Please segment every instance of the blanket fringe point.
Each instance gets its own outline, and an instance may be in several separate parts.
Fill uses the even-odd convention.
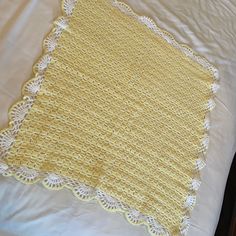
[[[143,224],[147,226],[151,235],[160,236],[170,236],[171,234],[151,216],[147,216],[103,192],[102,190],[93,188],[89,186],[69,178],[63,177],[54,173],[39,172],[35,170],[23,166],[21,167],[10,166],[5,163],[4,159],[7,155],[10,148],[13,144],[22,123],[33,104],[43,82],[44,78],[44,74],[49,64],[53,61],[52,52],[56,47],[61,34],[65,30],[69,30],[69,19],[78,0],[63,0],[62,5],[63,15],[54,22],[54,27],[44,41],[43,46],[43,52],[41,57],[38,62],[33,66],[34,78],[30,79],[23,87],[22,92],[22,100],[18,102],[9,109],[9,124],[7,128],[0,131],[0,174],[4,176],[13,176],[22,183],[28,184],[32,184],[40,181],[47,189],[58,190],[65,188],[70,189],[78,199],[87,201],[92,200],[97,200],[104,209],[113,212],[123,212],[127,219],[131,224],[138,225]],[[199,188],[201,183],[200,178],[200,170],[206,165],[205,160],[209,142],[210,116],[210,112],[215,106],[214,98],[219,86],[218,81],[219,77],[218,70],[204,58],[196,54],[186,45],[180,44],[167,32],[159,28],[153,20],[145,16],[138,16],[129,6],[122,2],[115,0],[110,0],[113,5],[121,11],[137,20],[148,27],[152,31],[174,47],[178,49],[187,56],[199,64],[213,75],[214,81],[209,89],[212,95],[205,107],[207,113],[203,124],[205,132],[204,137],[199,145],[199,157],[196,161],[195,166],[195,173],[189,186],[189,193],[183,206],[185,213],[182,219],[179,231],[180,235],[186,235],[190,225],[190,211],[193,209],[196,202],[196,192]]]

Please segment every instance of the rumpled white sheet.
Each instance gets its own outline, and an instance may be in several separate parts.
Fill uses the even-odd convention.
[[[217,223],[221,207],[224,189],[229,169],[236,147],[236,77],[236,4],[235,0],[222,1],[218,0],[212,1],[199,0],[183,1],[174,0],[170,1],[160,0],[125,0],[137,13],[149,16],[155,20],[159,26],[165,29],[174,35],[178,41],[187,44],[200,54],[204,55],[207,59],[218,67],[221,79],[221,88],[217,96],[217,107],[212,113],[212,127],[210,133],[210,144],[206,168],[201,172],[202,184],[197,196],[197,204],[192,213],[191,225],[188,236],[213,236]],[[11,178],[0,177],[0,236],[55,236],[59,235],[68,236],[140,236],[148,235],[144,226],[131,226],[122,215],[106,212],[97,203],[78,201],[68,190],[56,191],[50,191],[45,189],[39,184],[28,186],[22,184]],[[60,14],[59,0],[0,0],[0,128],[5,127],[7,122],[7,111],[11,104],[20,98],[21,85],[32,76],[31,67],[41,53],[43,39],[52,26],[53,19]]]

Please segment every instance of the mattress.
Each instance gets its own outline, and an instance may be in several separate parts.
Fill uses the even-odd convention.
[[[176,0],[169,2],[158,0],[127,0],[123,2],[131,6],[139,15],[145,15],[150,17],[162,28],[173,34],[178,41],[186,44],[205,57],[218,68],[220,75],[220,89],[216,98],[216,108],[211,114],[210,144],[208,152],[207,165],[201,172],[202,183],[197,195],[197,204],[191,214],[191,220],[188,235],[195,236],[213,236],[218,221],[227,177],[236,147],[235,131],[236,127],[236,96],[235,92],[236,84],[234,77],[236,73],[236,62],[234,58],[236,51],[236,31],[234,23],[236,19],[236,4],[232,1],[210,1],[198,1],[180,2]],[[144,226],[134,226],[128,223],[122,214],[106,212],[95,202],[86,202],[78,201],[68,190],[52,191],[44,189],[40,184],[32,185],[25,185],[12,178],[0,177],[0,184],[1,188],[0,195],[0,235],[41,235],[79,235],[83,236],[104,235],[149,235]],[[12,1],[2,0],[0,6],[0,127],[4,128],[7,124],[7,112],[9,107],[20,98],[22,84],[32,76],[32,66],[42,52],[42,41],[52,27],[53,20],[60,15],[60,1],[38,0]]]

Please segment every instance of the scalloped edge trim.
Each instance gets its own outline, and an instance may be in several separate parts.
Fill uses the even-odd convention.
[[[0,162],[0,175],[8,177],[12,176],[19,181],[25,184],[33,184],[39,182],[46,188],[52,190],[60,190],[66,188],[72,191],[73,195],[80,200],[86,201],[95,200],[106,210],[112,212],[116,212],[123,213],[128,222],[134,225],[146,225],[149,233],[156,236],[170,236],[170,235],[163,226],[160,225],[152,216],[148,216],[143,214],[135,209],[111,196],[107,194],[100,189],[91,187],[85,184],[72,179],[67,177],[63,177],[54,173],[44,172],[39,172],[33,169],[26,167],[21,166],[21,167],[10,166],[4,162],[4,160]]]
[[[53,59],[52,54],[63,31],[67,30],[70,17],[78,0],[62,0],[61,9],[62,7],[62,16],[58,17],[54,24],[55,25],[52,30],[45,39],[43,43],[43,54],[33,68],[35,77],[26,82],[22,89],[22,100],[18,102],[9,109],[9,124],[7,128],[0,131],[0,161],[0,174],[4,176],[13,176],[18,180],[26,184],[32,184],[41,181],[44,186],[49,189],[58,190],[65,188],[70,189],[77,198],[81,200],[89,200],[96,199],[104,209],[114,212],[123,212],[130,223],[136,225],[142,224],[146,225],[150,234],[155,235],[170,236],[169,232],[152,217],[143,215],[142,213],[128,206],[98,189],[93,188],[68,178],[62,177],[53,173],[49,173],[39,172],[30,168],[9,166],[3,161],[14,142],[23,120],[32,106],[43,82],[44,78],[44,74],[48,66]],[[124,13],[135,18],[138,21],[143,24],[168,43],[179,50],[211,73],[214,79],[214,81],[209,89],[212,96],[205,105],[206,113],[204,124],[205,133],[199,148],[199,157],[196,161],[195,166],[195,172],[189,187],[189,195],[187,196],[183,206],[186,212],[181,221],[179,231],[181,235],[186,235],[190,225],[190,211],[194,208],[196,201],[196,192],[199,188],[201,183],[200,178],[200,170],[206,165],[205,158],[209,143],[209,139],[208,132],[210,128],[209,113],[215,106],[214,98],[219,86],[218,82],[219,78],[218,70],[205,59],[197,54],[191,49],[187,45],[178,43],[172,35],[158,27],[154,21],[148,17],[138,15],[125,3],[115,0],[109,0],[113,6],[117,8]]]

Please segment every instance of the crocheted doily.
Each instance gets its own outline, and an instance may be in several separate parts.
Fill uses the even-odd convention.
[[[78,199],[87,200],[96,199],[106,210],[123,212],[130,223],[137,224],[146,224],[151,235],[167,235],[186,234],[189,227],[189,213],[196,201],[196,192],[201,184],[199,172],[205,165],[205,158],[209,140],[208,134],[209,126],[209,111],[213,109],[215,104],[213,99],[218,88],[218,71],[207,60],[197,55],[188,47],[179,43],[168,33],[157,27],[154,21],[147,17],[137,15],[125,4],[115,0],[94,1],[90,0],[66,0],[62,2],[63,15],[56,20],[52,31],[45,40],[43,55],[34,67],[35,77],[29,80],[23,87],[23,99],[12,107],[9,113],[9,126],[0,132],[0,173],[5,176],[13,176],[22,182],[31,184],[40,181],[46,188],[55,189],[69,188]]]

